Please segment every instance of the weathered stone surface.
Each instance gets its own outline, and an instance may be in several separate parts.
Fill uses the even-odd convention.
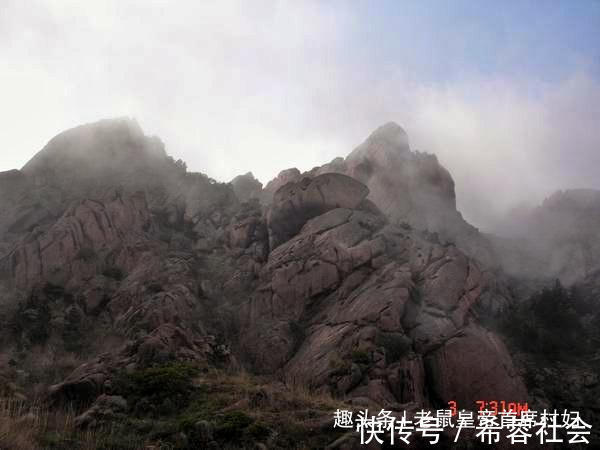
[[[427,389],[425,383],[425,371],[421,355],[414,354],[399,362],[390,364],[387,369],[387,380],[391,390],[398,402],[403,403],[426,404]]]
[[[338,174],[326,174],[315,177],[314,179],[306,178],[297,183],[291,182],[278,189],[275,194],[267,216],[271,245],[273,249],[296,234],[308,220],[335,208],[357,208],[368,194],[368,190],[364,185],[349,177]]]
[[[262,192],[262,183],[256,179],[252,173],[250,172],[237,176],[230,182],[233,187],[234,193],[241,202],[247,201],[253,198],[256,199],[260,199]]]
[[[460,335],[447,341],[444,346],[428,354],[425,358],[425,363],[428,377],[431,381],[432,393],[443,402],[456,401],[458,405],[472,405],[478,400],[488,401],[498,398],[507,402],[525,402],[528,394],[516,373],[511,359],[504,345],[497,336],[474,325],[468,325]]]
[[[282,170],[277,176],[277,177],[267,183],[267,185],[265,186],[261,195],[261,202],[268,205],[272,202],[275,192],[285,185],[291,182],[296,182],[301,179],[301,175],[300,171],[296,167],[291,169]]]
[[[151,231],[150,215],[144,195],[136,195],[123,198],[118,192],[114,192],[104,201],[84,200],[68,209],[63,216],[48,230],[27,234],[0,262],[5,277],[11,278],[18,289],[29,290],[37,283],[48,281],[64,286],[76,286],[110,264],[118,266],[124,270],[128,270],[136,264],[130,248],[147,242],[147,232]]]
[[[527,392],[511,365],[510,356],[497,337],[471,325],[473,308],[485,290],[494,290],[478,265],[452,245],[444,246],[408,229],[388,224],[383,216],[358,210],[338,208],[309,220],[296,235],[273,250],[259,275],[262,285],[245,307],[244,347],[256,369],[267,372],[282,370],[288,379],[314,386],[327,386],[329,390],[359,398],[367,398],[376,405],[399,403],[431,404],[447,398],[425,380],[438,378],[445,379],[446,373],[461,365],[475,373],[482,374],[485,369],[460,359],[459,353],[468,349],[486,346],[487,362],[497,373],[488,386],[490,390],[476,393],[493,395],[497,386],[507,386],[507,392],[498,390],[497,394],[510,394],[524,401]],[[452,379],[457,395],[471,392],[471,379],[457,377]],[[449,360],[432,357],[439,354],[448,355]],[[426,372],[423,361],[427,361],[431,372]],[[455,350],[458,341],[461,350]]]
[[[456,209],[454,181],[449,173],[438,161],[435,155],[412,151],[405,131],[396,123],[387,123],[376,130],[344,159],[340,158],[301,174],[296,168],[284,172],[266,186],[282,186],[282,179],[297,182],[304,177],[313,178],[322,174],[333,173],[345,174],[361,182],[369,188],[368,200],[394,223],[406,223],[417,229],[426,230],[437,234],[441,240],[453,242],[470,256],[489,266],[494,266],[498,264],[496,252],[489,240],[474,227],[467,223]],[[271,196],[265,196],[262,201],[269,203]]]
[[[104,384],[110,377],[110,364],[111,360],[110,356],[106,355],[91,362],[82,364],[71,373],[67,379],[56,385],[50,386],[49,391],[50,397],[56,401],[60,402],[78,404],[85,404],[91,400],[95,399],[104,389]]]
[[[505,307],[511,295],[497,276],[467,254],[433,233],[417,231],[416,227],[467,235],[455,206],[453,180],[433,156],[411,152],[404,130],[392,123],[380,128],[346,159],[338,158],[303,175],[296,169],[284,171],[261,191],[258,181],[248,174],[223,185],[201,174],[188,173],[183,163],[170,160],[158,140],[144,136],[137,125],[128,121],[109,121],[72,130],[52,140],[23,170],[0,174],[0,188],[8,184],[17,188],[11,193],[0,191],[0,204],[8,211],[0,220],[0,315],[15,324],[5,354],[18,359],[25,349],[42,353],[51,345],[58,356],[70,353],[69,345],[77,344],[86,360],[49,389],[54,401],[97,402],[78,419],[82,427],[119,413],[121,401],[110,397],[112,380],[123,371],[177,360],[244,368],[352,399],[353,404],[380,405],[444,406],[444,400],[469,401],[480,395],[521,401],[526,392],[499,337],[478,326],[476,310]]]

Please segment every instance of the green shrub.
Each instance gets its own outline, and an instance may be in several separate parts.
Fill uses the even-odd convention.
[[[149,283],[147,287],[148,291],[153,294],[158,293],[163,291],[163,289],[162,285],[158,282],[154,281],[154,282]]]
[[[254,419],[241,411],[232,411],[216,417],[215,436],[218,438],[229,441],[236,441],[242,439],[245,431],[254,421]]]
[[[377,337],[377,345],[378,345],[384,348],[386,356],[386,362],[389,364],[399,361],[410,352],[412,342],[408,337],[400,333],[380,333]]]
[[[142,369],[129,373],[123,373],[118,379],[116,385],[116,391],[127,398],[136,413],[143,415],[147,413],[151,415],[167,415],[177,411],[189,404],[191,395],[196,389],[193,382],[194,377],[198,374],[198,369],[188,364],[182,363],[174,363],[167,365]]]
[[[371,363],[371,359],[369,355],[366,351],[356,349],[351,352],[351,361],[357,364],[369,365]]]
[[[61,298],[65,295],[65,291],[64,287],[48,282],[46,282],[42,290],[45,296],[46,296],[51,300],[56,300]]]
[[[125,273],[120,267],[116,266],[107,266],[102,273],[105,277],[111,278],[115,280],[120,281],[125,278],[126,274]]]
[[[33,344],[42,344],[46,342],[50,336],[50,331],[51,313],[47,302],[38,300],[36,296],[32,295],[26,302],[20,304],[16,312],[9,325],[18,342],[23,338]]]
[[[261,441],[269,437],[271,430],[265,425],[259,422],[255,422],[249,426],[246,430],[246,434],[253,440],[257,441]]]
[[[585,304],[574,290],[566,290],[557,279],[555,284],[536,293],[527,300],[520,304],[514,305],[507,311],[501,320],[499,328],[509,339],[512,344],[524,351],[548,357],[567,357],[571,355],[580,355],[590,350],[590,337],[581,319],[583,312],[577,312],[585,308]]]
[[[81,330],[82,316],[77,307],[70,307],[65,315],[65,323],[62,332],[62,337],[65,348],[68,351],[75,352],[79,352],[83,349],[85,337]]]

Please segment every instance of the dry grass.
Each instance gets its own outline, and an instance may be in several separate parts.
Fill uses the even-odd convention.
[[[349,409],[349,405],[327,392],[316,390],[305,384],[294,380],[287,380],[283,382],[274,383],[272,379],[254,375],[242,370],[234,372],[226,372],[218,370],[213,370],[196,379],[196,385],[212,385],[220,391],[225,391],[238,400],[250,400],[260,392],[268,392],[269,405],[262,405],[262,409],[266,406],[277,409],[281,407],[308,408],[332,412],[339,408]]]
[[[111,429],[81,430],[74,425],[75,411],[61,409],[49,410],[38,401],[28,405],[25,401],[10,399],[0,399],[0,449],[22,450],[57,449],[69,448],[83,450],[94,450],[110,448],[110,442],[114,435]],[[131,449],[146,448],[143,443],[133,442]]]
[[[318,409],[331,411],[332,414],[337,409],[349,409],[349,405],[338,398],[333,397],[329,392],[327,392],[316,390],[302,383],[294,383],[288,382],[287,386],[289,390],[289,400]]]
[[[327,392],[315,390],[305,384],[293,380],[275,381],[271,378],[253,375],[243,371],[231,372],[212,370],[196,379],[197,386],[202,386],[211,402],[202,404],[203,408],[209,407],[214,417],[218,419],[220,415],[238,411],[252,417],[255,425],[263,426],[272,431],[267,438],[258,439],[270,448],[281,448],[300,449],[323,448],[341,435],[333,427],[333,414],[336,409],[353,409],[353,407],[341,399],[335,398]],[[230,448],[255,448],[253,447],[240,447],[241,443],[236,443],[237,447]]]
[[[0,448],[29,449],[40,448],[39,438],[48,431],[51,420],[55,422],[59,421],[63,422],[61,427],[63,431],[70,429],[71,418],[66,415],[60,418],[53,416],[52,419],[47,412],[38,405],[29,406],[23,401],[11,399],[0,399]]]
[[[107,450],[115,448],[124,449],[170,449],[175,448],[172,438],[184,428],[177,424],[194,423],[199,420],[209,420],[217,429],[237,414],[241,413],[251,418],[252,425],[239,430],[243,440],[219,442],[239,449],[242,444],[253,448],[253,435],[245,430],[268,430],[256,439],[276,448],[314,448],[330,442],[336,436],[331,434],[333,412],[338,408],[349,409],[348,405],[326,393],[316,391],[301,383],[279,382],[242,371],[232,373],[216,370],[209,370],[193,380],[197,388],[189,406],[177,413],[143,420],[135,415],[104,424],[102,428],[83,430],[75,426],[76,411],[68,409],[49,409],[40,402],[28,402],[12,399],[0,399],[0,449],[22,450],[41,449]],[[133,429],[144,420],[149,423],[150,429]],[[168,435],[155,433],[162,429],[171,430]]]

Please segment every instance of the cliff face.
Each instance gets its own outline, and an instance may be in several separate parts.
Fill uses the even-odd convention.
[[[376,130],[360,145],[345,158],[337,158],[328,163],[304,173],[295,168],[282,171],[278,176],[266,185],[261,195],[262,203],[269,205],[275,192],[287,183],[326,173],[339,173],[347,175],[363,183],[369,190],[368,197],[392,223],[400,224],[405,223],[417,229],[437,233],[441,241],[454,243],[471,256],[490,268],[498,265],[497,257],[489,241],[474,227],[464,220],[461,214],[457,211],[454,182],[450,174],[438,161],[435,155],[412,151],[409,144],[408,136],[400,126],[394,123],[387,123]]]
[[[384,125],[348,156],[302,174],[297,170],[284,171],[263,189],[250,174],[224,185],[187,169],[167,156],[159,140],[146,137],[133,121],[115,120],[82,126],[57,136],[21,170],[0,174],[0,277],[2,281],[0,316],[10,326],[1,330],[0,371],[9,364],[30,372],[40,369],[39,354],[45,354],[43,371],[73,351],[85,359],[73,372],[53,381],[50,398],[86,403],[110,392],[119,371],[147,367],[175,359],[225,367],[239,367],[378,407],[444,407],[451,399],[466,407],[483,398],[526,402],[528,394],[501,338],[478,322],[479,313],[503,310],[513,299],[510,290],[482,261],[489,257],[486,240],[456,212],[453,180],[434,156],[411,152],[405,132],[395,124]]]
[[[362,209],[333,208],[306,221],[299,233],[272,251],[258,275],[259,287],[245,308],[242,343],[254,369],[270,374],[281,369],[288,379],[331,390],[335,394],[367,399],[382,405],[396,403],[419,405],[433,405],[455,400],[462,404],[473,404],[477,399],[498,396],[505,398],[526,398],[527,394],[511,363],[510,356],[499,338],[478,325],[472,310],[486,297],[499,304],[507,302],[506,293],[497,287],[486,272],[452,245],[443,245],[409,228],[392,224],[379,212]]]
[[[408,137],[403,129],[394,123],[389,123],[377,129],[345,159],[346,173],[367,185],[371,193],[371,198],[390,219],[395,222],[406,221],[417,228],[438,231],[445,229],[447,222],[459,220],[455,200],[454,183],[449,173],[438,162],[434,155],[412,152],[409,146]]]

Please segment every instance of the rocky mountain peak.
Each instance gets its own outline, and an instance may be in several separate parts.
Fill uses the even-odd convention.
[[[304,177],[312,178],[329,173],[336,173],[350,176],[365,185],[369,191],[368,199],[394,223],[407,223],[416,228],[438,233],[442,239],[456,242],[463,250],[490,264],[493,258],[489,245],[476,229],[465,221],[457,210],[454,180],[446,168],[442,166],[435,155],[422,152],[413,152],[410,148],[408,135],[402,127],[393,122],[389,122],[374,130],[365,141],[356,148],[345,158],[338,157],[327,163],[302,173],[296,167],[281,171],[278,176],[265,185],[260,197],[261,201],[264,205],[270,205],[277,190],[288,183],[299,183]]]
[[[405,156],[410,152],[410,148],[408,136],[404,129],[394,122],[388,122],[378,128],[359,146],[345,159],[350,164],[360,163],[361,160],[368,160],[373,163],[384,165],[397,160],[399,156]]]
[[[371,142],[384,141],[392,146],[401,147],[408,147],[408,136],[404,129],[401,126],[394,122],[388,122],[379,127],[373,132],[371,134],[367,140]]]
[[[79,126],[63,132],[56,136],[21,169],[24,174],[35,179],[38,184],[64,185],[76,181],[107,179],[113,181],[120,178],[125,179],[135,172],[146,171],[154,171],[164,166],[167,158],[163,143],[158,138],[145,136],[137,121],[127,118],[117,118],[104,120]]]
[[[345,159],[345,173],[367,185],[371,193],[369,198],[395,222],[407,222],[419,228],[437,232],[446,230],[448,226],[462,228],[462,220],[456,210],[454,182],[449,172],[442,166],[434,155],[411,151],[408,136],[404,129],[394,122],[389,122],[379,127]]]
[[[250,171],[224,184],[187,169],[167,155],[160,140],[145,136],[136,121],[115,119],[77,127],[58,135],[20,171],[0,172],[0,322],[9,324],[0,330],[0,377],[19,381],[12,368],[37,374],[39,357],[53,352],[57,361],[76,352],[81,358],[43,383],[48,401],[55,403],[77,401],[90,408],[77,418],[77,424],[110,422],[102,413],[107,396],[122,396],[124,415],[147,414],[134,404],[139,400],[119,384],[125,373],[172,369],[171,362],[185,362],[201,368],[245,369],[286,390],[287,381],[372,409],[444,407],[450,400],[466,406],[481,398],[527,401],[529,393],[499,332],[486,323],[510,308],[517,296],[502,272],[487,262],[488,241],[457,213],[452,177],[433,155],[411,151],[405,130],[391,122],[377,129],[353,153],[302,173],[296,168],[285,170],[263,187]],[[577,246],[569,234],[537,233],[567,245],[551,245],[560,252],[540,256],[550,274],[559,262],[582,261],[587,279],[594,281],[600,247],[594,219],[566,223],[560,230],[576,230]]]

